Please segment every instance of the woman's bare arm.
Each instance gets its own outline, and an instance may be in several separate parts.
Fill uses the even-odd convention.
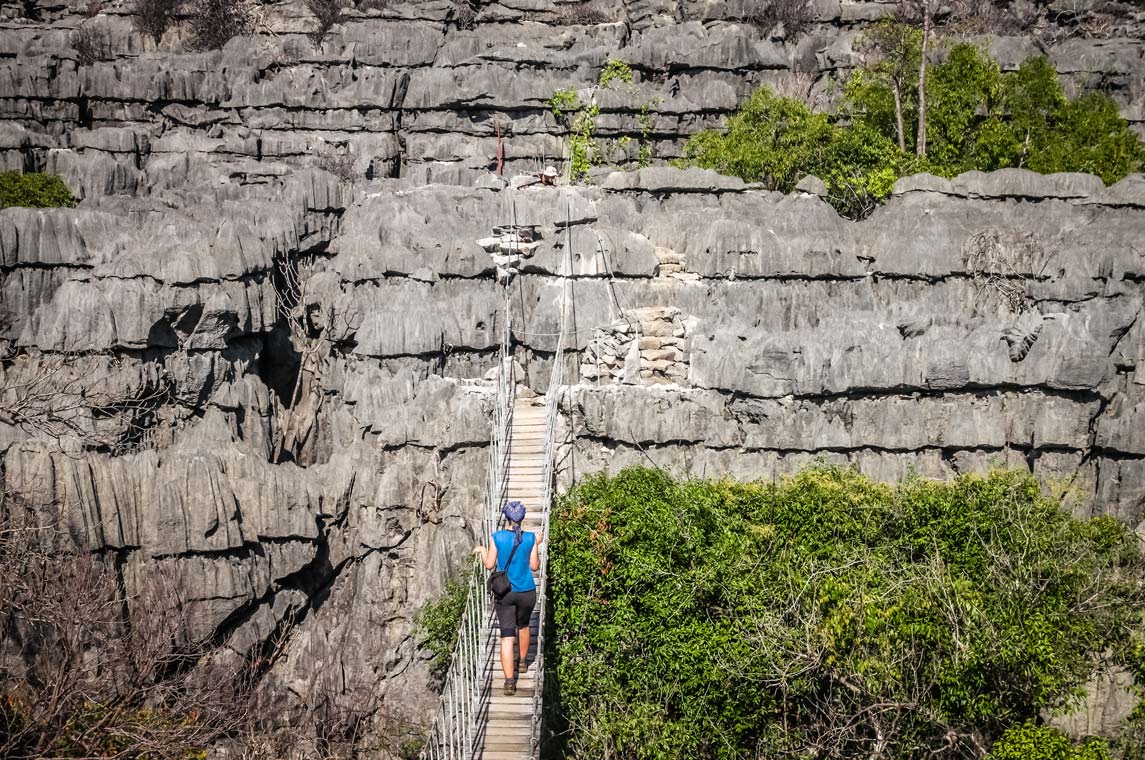
[[[495,569],[497,565],[497,548],[495,543],[491,539],[489,547],[478,546],[473,549],[472,554],[481,558],[486,569],[491,570]]]
[[[539,540],[535,540],[530,556],[530,568],[534,571],[538,571],[540,567],[539,546]]]

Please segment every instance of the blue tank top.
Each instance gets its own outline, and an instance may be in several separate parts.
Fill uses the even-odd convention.
[[[507,575],[513,592],[525,592],[537,588],[529,564],[529,558],[536,540],[534,532],[522,532],[522,540],[513,557],[512,565],[507,570]],[[497,550],[497,570],[506,570],[505,564],[513,550],[515,535],[511,530],[498,530],[493,535],[493,540]]]

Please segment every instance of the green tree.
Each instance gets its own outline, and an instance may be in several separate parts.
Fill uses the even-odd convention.
[[[59,176],[51,174],[8,172],[0,172],[0,207],[73,207],[76,202],[71,192]]]
[[[913,479],[897,487],[877,484],[847,469],[814,468],[777,483],[673,480],[662,472],[639,469],[585,479],[560,501],[552,526],[550,607],[554,629],[546,656],[547,682],[558,686],[550,705],[565,726],[565,757],[627,759],[869,757],[916,759],[980,757],[997,742],[998,758],[1009,760],[1015,747],[1056,741],[1021,727],[1069,701],[1092,671],[1098,653],[1125,650],[1131,631],[1142,628],[1145,570],[1132,533],[1111,518],[1075,521],[1028,476],[1002,472],[943,483]],[[1099,760],[1100,754],[1049,754],[1029,760]]]
[[[777,97],[764,86],[754,92],[735,115],[729,119],[726,131],[704,131],[692,137],[686,145],[686,156],[699,166],[739,177],[750,182],[761,182],[770,189],[788,192],[803,176],[816,173],[828,154],[835,132],[826,114],[813,113],[806,104],[791,98]]]
[[[1036,56],[1028,59],[1014,72],[1005,77],[1001,108],[1011,132],[1028,155],[1030,146],[1040,146],[1046,142],[1057,115],[1068,103],[1056,72],[1046,57]]]
[[[921,48],[921,32],[910,26],[887,18],[874,25],[860,37],[859,47],[871,59],[864,71],[850,78],[847,84],[849,101],[864,103],[864,108],[854,116],[885,134],[894,133],[898,147],[905,152],[907,148],[907,111],[915,116],[909,120],[913,127],[917,119],[917,91],[910,87],[911,79],[917,75]],[[909,140],[913,145],[913,134]]]
[[[1111,183],[1140,168],[1145,158],[1145,148],[1107,96],[1091,92],[1071,101],[1065,96],[1054,70],[1044,58],[1031,58],[1015,72],[1002,75],[997,64],[971,44],[954,44],[943,62],[927,68],[927,130],[918,131],[919,103],[902,84],[921,52],[920,34],[909,27],[886,22],[877,26],[865,43],[888,59],[876,58],[847,79],[841,111],[834,117],[815,112],[798,100],[775,96],[764,87],[754,92],[722,131],[708,130],[694,135],[685,146],[686,161],[787,193],[806,175],[815,174],[827,184],[830,201],[841,214],[858,219],[891,193],[895,181],[905,174],[924,170],[948,177],[965,171],[1025,167],[1042,173],[1069,171],[1090,172]],[[928,134],[926,155],[908,145],[911,132]]]
[[[1054,729],[1029,722],[1008,729],[992,748],[986,760],[1109,760],[1110,756],[1108,748],[1103,741],[1094,739],[1076,745]]]
[[[765,88],[759,88],[729,122],[726,132],[706,131],[693,136],[686,145],[686,155],[694,164],[763,184],[771,189],[789,193],[804,176],[811,174],[820,177],[828,187],[829,199],[843,215],[861,217],[892,191],[895,180],[919,164],[914,157],[903,151],[871,121],[863,118],[850,128],[832,125],[827,115],[814,113],[802,101],[775,96]]]
[[[979,131],[997,107],[1001,91],[1001,75],[997,63],[987,57],[976,46],[969,44],[957,44],[952,47],[945,62],[931,66],[927,87],[929,105],[928,114],[928,138],[927,159],[933,173],[950,176],[978,167],[972,161],[974,144]]]
[[[1072,101],[1066,97],[1056,72],[1045,57],[1031,57],[1017,71],[1002,77],[1001,102],[992,109],[993,117],[976,137],[971,152],[971,162],[974,167],[986,170],[1008,166],[1024,167],[1043,173],[1078,171],[1092,173],[1111,183],[1138,169],[1145,160],[1145,148],[1120,115],[1116,106],[1108,97],[1096,92],[1087,93]]]
[[[902,176],[921,170],[926,162],[902,150],[885,135],[866,125],[860,124],[848,129],[837,129],[827,158],[817,175],[828,186],[828,199],[841,214],[850,218],[863,218],[880,202],[891,194],[895,182]]]

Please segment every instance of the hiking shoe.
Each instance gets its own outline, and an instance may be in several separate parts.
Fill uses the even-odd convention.
[[[528,672],[528,662],[522,659],[518,663],[518,674],[524,674]]]
[[[514,696],[516,692],[516,684],[515,679],[505,679],[503,688],[503,692],[505,696]]]

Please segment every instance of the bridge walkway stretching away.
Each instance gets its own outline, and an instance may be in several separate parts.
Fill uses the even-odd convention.
[[[487,719],[479,733],[475,757],[479,760],[529,760],[533,755],[532,741],[534,726],[541,718],[533,712],[540,702],[534,700],[534,691],[538,684],[536,655],[539,636],[540,604],[543,597],[542,578],[538,577],[538,606],[532,617],[528,673],[518,674],[517,691],[514,696],[504,696],[503,691],[503,675],[499,659],[499,637],[495,618],[491,623],[489,634],[493,645],[487,648],[493,653],[485,669],[482,693],[490,695]],[[519,399],[514,402],[510,432],[505,501],[518,500],[525,504],[527,511],[523,527],[541,539],[546,526],[548,490],[545,486],[547,443],[547,409],[543,399]]]
[[[550,503],[556,478],[560,398],[567,390],[563,384],[571,295],[570,280],[563,274],[558,298],[559,323],[546,396],[517,398],[511,338],[510,302],[507,290],[495,382],[496,401],[493,415],[484,508],[478,540],[486,542],[499,523],[502,504],[515,499],[526,504],[525,529],[536,533],[541,540],[541,566],[534,574],[537,584],[537,605],[532,616],[528,672],[518,675],[516,695],[504,696],[499,657],[499,634],[491,596],[487,589],[488,573],[480,562],[473,562],[467,574],[468,592],[451,661],[443,683],[439,706],[420,756],[421,760],[537,760],[539,755],[544,679],[543,655],[547,589],[547,545]],[[566,208],[566,273],[572,271],[571,209]]]

